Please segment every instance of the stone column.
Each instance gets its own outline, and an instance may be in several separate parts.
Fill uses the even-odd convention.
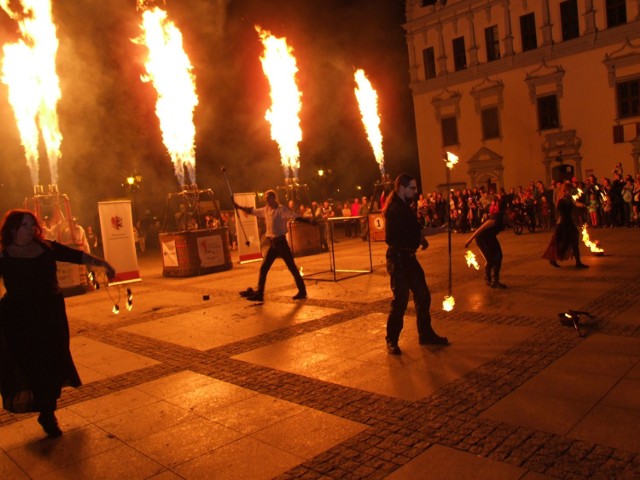
[[[549,5],[548,0],[542,0],[542,38],[542,46],[549,45],[553,43],[552,30],[552,26],[550,22],[550,18]]]
[[[584,16],[585,20],[585,28],[584,33],[585,35],[592,34],[596,32],[595,18],[595,11],[593,7],[593,0],[585,0],[585,12]]]
[[[478,47],[476,41],[474,19],[474,15],[470,10],[467,15],[467,19],[469,26],[470,44],[469,48],[469,52],[470,60],[469,65],[473,66],[478,64]]]
[[[442,23],[438,23],[437,28],[438,39],[439,55],[438,60],[439,66],[439,70],[438,75],[443,75],[448,72],[447,67],[447,57],[445,52],[445,48],[443,35],[442,28],[443,30]]]
[[[505,36],[503,40],[504,50],[504,56],[510,56],[514,54],[513,41],[510,12],[510,0],[504,0],[503,3],[505,30]]]
[[[419,81],[419,73],[418,75],[419,67],[419,63],[417,60],[415,50],[415,36],[411,34],[407,34],[407,41],[409,61],[410,82],[413,83]]]

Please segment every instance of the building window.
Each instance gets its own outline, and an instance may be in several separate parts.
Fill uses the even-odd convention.
[[[557,95],[553,94],[537,98],[538,116],[538,122],[539,130],[545,130],[559,128],[560,124],[559,119],[558,108]]]
[[[562,30],[562,40],[565,41],[579,36],[579,24],[578,15],[577,0],[567,0],[560,3],[561,24]]]
[[[464,37],[459,37],[455,39],[454,38],[453,43],[454,63],[455,71],[465,70],[467,65],[466,60],[466,51],[465,46]]]
[[[494,25],[485,29],[485,39],[487,55],[487,62],[496,60],[500,58],[500,52],[498,34],[498,29],[496,25]]]
[[[443,142],[443,146],[450,146],[459,144],[458,138],[457,123],[456,116],[450,117],[445,117],[441,119],[442,136]]]
[[[626,118],[640,115],[640,79],[635,79],[633,80],[625,81],[617,84],[617,92],[618,114],[618,118]]]
[[[521,32],[522,50],[525,51],[531,50],[537,48],[537,41],[535,21],[535,15],[532,11],[532,13],[527,14],[520,17],[520,26]]]
[[[425,79],[431,79],[436,77],[435,61],[434,47],[429,47],[423,50],[423,57],[425,72]]]
[[[615,144],[624,142],[624,126],[622,125],[614,125],[613,128],[613,143]]]
[[[481,110],[482,136],[483,140],[498,138],[500,138],[500,134],[499,115],[497,107],[489,107]]]
[[[627,22],[626,9],[626,0],[606,0],[606,9],[607,27],[609,28],[624,24]]]

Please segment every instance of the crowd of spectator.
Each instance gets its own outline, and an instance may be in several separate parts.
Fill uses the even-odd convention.
[[[555,210],[562,182],[552,181],[547,187],[542,181],[532,182],[526,187],[520,186],[497,192],[486,191],[484,187],[478,187],[453,191],[449,203],[438,191],[419,197],[417,208],[418,217],[425,226],[440,227],[446,220],[447,202],[450,209],[453,228],[456,232],[464,233],[477,229],[497,208],[498,198],[506,197],[509,211],[507,222],[516,215],[523,215],[537,228],[545,229],[552,228],[557,220]],[[593,228],[640,227],[640,174],[635,177],[623,174],[622,167],[618,164],[612,173],[612,177],[602,177],[599,182],[595,175],[590,175],[583,182],[574,177],[570,180],[573,186],[573,199],[588,206],[579,210],[580,222]]]
[[[507,224],[511,223],[515,217],[524,218],[537,229],[549,229],[554,227],[557,219],[555,210],[562,182],[552,180],[548,186],[539,180],[532,181],[526,186],[511,187],[508,192],[502,188],[497,192],[479,186],[452,191],[450,198],[437,191],[420,195],[415,206],[418,217],[422,225],[428,227],[441,227],[447,220],[447,208],[450,213],[453,231],[460,233],[465,233],[476,230],[489,216],[497,211],[499,199],[505,196],[508,209]],[[581,224],[585,223],[591,228],[640,227],[640,174],[635,176],[624,174],[621,164],[617,164],[609,177],[598,178],[590,174],[583,182],[574,177],[569,181],[573,184],[574,199],[588,207],[578,210]],[[339,201],[325,200],[321,202],[313,201],[307,204],[290,201],[287,206],[302,217],[317,222],[321,230],[322,248],[327,250],[328,230],[327,222],[329,218],[336,218],[336,225],[346,238],[358,238],[367,239],[368,229],[367,214],[380,211],[385,199],[383,193],[380,198],[370,199],[365,196]],[[161,222],[148,211],[136,224],[136,244],[139,252],[143,253],[148,248],[157,247],[157,238]],[[230,249],[237,249],[237,237],[234,212],[221,211],[215,218],[207,218],[207,228],[225,226],[229,228]],[[98,247],[98,239],[92,228],[88,227],[87,235],[92,251]]]
[[[420,195],[415,206],[418,217],[422,225],[428,227],[441,227],[447,220],[447,212],[450,212],[453,231],[460,233],[474,231],[491,215],[497,211],[499,198],[506,197],[508,226],[518,217],[531,224],[532,229],[552,229],[556,223],[556,206],[563,182],[552,180],[548,186],[538,179],[525,186],[511,187],[508,192],[501,188],[498,192],[479,186],[452,191],[450,198],[437,191]],[[573,187],[573,198],[588,207],[578,210],[581,224],[586,223],[591,228],[640,227],[640,173],[635,177],[623,173],[621,164],[617,164],[609,177],[602,177],[599,181],[596,175],[589,175],[583,182],[574,177],[569,180]],[[321,204],[313,200],[310,205],[298,204],[290,201],[288,206],[301,216],[319,222],[322,230],[328,218],[343,218],[337,225],[344,229],[344,236],[350,238],[359,236],[366,240],[368,222],[361,219],[348,221],[348,217],[365,217],[380,210],[384,203],[384,192],[381,197],[370,199],[363,197],[342,201],[326,200]]]

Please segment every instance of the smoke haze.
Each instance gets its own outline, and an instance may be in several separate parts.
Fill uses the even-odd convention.
[[[183,34],[186,51],[194,68],[199,104],[195,110],[197,179],[199,187],[216,190],[223,205],[228,204],[225,184],[219,168],[225,166],[234,191],[260,191],[284,184],[277,145],[270,137],[270,126],[263,116],[270,105],[269,88],[259,60],[262,48],[254,26],[258,24],[276,36],[285,36],[297,59],[299,87],[302,93],[300,179],[314,190],[318,187],[317,169],[331,169],[329,189],[340,200],[356,195],[355,185],[361,185],[366,195],[380,174],[362,125],[354,92],[353,72],[362,67],[378,93],[387,173],[395,175],[405,170],[418,175],[415,135],[404,30],[404,1],[380,0],[325,0],[318,2],[295,0],[183,0],[167,2],[166,10]],[[62,94],[58,109],[63,140],[59,172],[59,190],[69,195],[75,213],[83,223],[94,223],[98,201],[127,196],[122,185],[126,176],[136,172],[144,178],[136,202],[161,217],[167,193],[179,190],[170,160],[164,147],[155,110],[156,93],[151,84],[140,82],[146,50],[130,40],[139,36],[140,17],[135,0],[75,0],[71,2],[53,1],[53,14],[60,42],[57,62]],[[0,84],[0,143],[0,207],[4,210],[19,205],[33,190],[5,84]],[[4,43],[17,41],[17,26],[2,12],[0,20],[0,41]],[[49,183],[48,165],[40,171],[41,184]]]

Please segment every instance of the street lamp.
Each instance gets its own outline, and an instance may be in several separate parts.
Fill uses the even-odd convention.
[[[124,186],[128,191],[131,195],[132,209],[132,213],[134,224],[138,218],[136,210],[135,196],[136,192],[141,188],[142,180],[142,176],[137,173],[135,173],[126,177]]]
[[[320,193],[323,201],[328,199],[328,187],[331,180],[331,173],[332,173],[331,169],[325,169],[321,168],[317,170],[318,179],[318,183],[320,187]]]

